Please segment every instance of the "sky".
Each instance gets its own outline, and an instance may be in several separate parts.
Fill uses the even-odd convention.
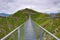
[[[28,8],[35,10],[39,12],[48,13],[55,13],[60,12],[60,0],[0,0],[0,13],[3,13],[12,14],[19,10],[23,9]]]

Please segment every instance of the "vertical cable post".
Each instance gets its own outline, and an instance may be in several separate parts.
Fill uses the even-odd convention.
[[[18,28],[18,40],[20,40],[20,28]]]
[[[41,27],[40,29],[40,40],[42,40],[42,31],[43,31]]]

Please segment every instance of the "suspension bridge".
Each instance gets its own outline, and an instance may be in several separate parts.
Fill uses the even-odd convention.
[[[20,40],[21,36],[20,35],[21,32],[20,31],[21,28],[19,27],[22,27],[24,24],[24,40],[37,40],[37,39],[36,38],[36,30],[35,26],[38,25],[36,26],[40,27],[40,29],[39,34],[40,32],[39,39],[38,40],[42,40],[43,40],[43,30],[44,31],[47,33],[56,40],[60,40],[60,39],[50,32],[44,28],[42,27],[31,19],[31,15],[29,15],[29,19],[25,22],[12,31],[8,34],[2,38],[0,40],[5,40],[11,35],[15,32],[18,31],[17,33],[19,33],[17,35],[18,39],[16,40]],[[48,40],[50,39],[48,38],[47,38]],[[44,40],[47,40],[45,38]]]

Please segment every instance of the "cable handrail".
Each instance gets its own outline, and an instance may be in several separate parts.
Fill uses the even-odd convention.
[[[4,40],[5,39],[17,30],[22,26],[23,26],[24,23],[22,24],[12,31],[8,34],[2,38],[0,40]]]
[[[49,34],[57,40],[60,40],[60,39],[50,32],[44,28],[35,22],[33,21],[36,25],[37,24],[37,27],[38,25],[41,29],[42,27],[42,31],[43,30]]]

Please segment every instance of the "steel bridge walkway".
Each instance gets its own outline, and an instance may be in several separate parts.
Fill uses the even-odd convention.
[[[44,30],[46,32],[54,38],[56,39],[54,40],[60,40],[60,39],[45,29],[38,24],[31,20],[31,15],[29,15],[29,19],[18,27],[5,36],[2,38],[0,40],[4,40],[11,35],[16,31],[18,31],[18,36],[17,34],[18,38],[17,40],[20,40],[20,27],[24,25],[24,40],[36,40],[36,32],[35,27],[37,24],[40,28],[40,36],[39,40],[43,40],[42,37],[43,39],[42,35],[43,35],[42,31]]]

